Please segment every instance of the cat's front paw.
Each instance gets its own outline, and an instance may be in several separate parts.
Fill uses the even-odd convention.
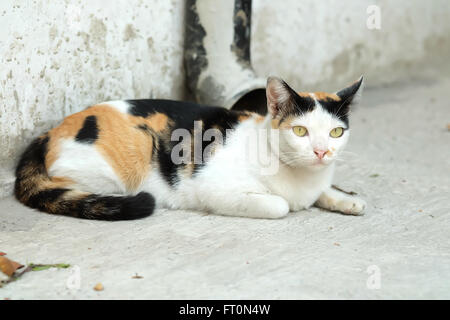
[[[277,219],[285,217],[289,212],[289,206],[286,200],[281,197],[274,195],[254,195],[249,197],[247,203],[250,207],[248,216],[254,218]]]
[[[366,202],[364,200],[354,197],[350,198],[348,198],[337,202],[336,207],[335,205],[335,210],[345,214],[354,215],[361,215],[365,214],[363,212],[366,206]]]
[[[274,203],[272,203],[272,207],[269,213],[268,218],[275,219],[283,218],[284,217],[290,212],[289,205],[284,199],[280,198]]]

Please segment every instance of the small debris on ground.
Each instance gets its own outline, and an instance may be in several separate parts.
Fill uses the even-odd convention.
[[[94,287],[93,289],[96,291],[103,291],[104,289],[103,285],[101,283],[97,283]]]
[[[332,185],[331,187],[337,190],[350,195],[357,195],[357,193],[353,191],[348,191],[344,190],[336,185]]]
[[[23,267],[23,265],[19,263],[9,259],[3,256],[0,256],[0,270],[9,277],[11,277],[15,272],[17,270]]]
[[[379,174],[375,173],[376,174],[373,174],[368,177],[373,178],[379,177]]]
[[[449,130],[450,132],[450,123],[447,123],[447,130]]]
[[[132,276],[132,279],[142,279],[143,277],[139,275],[138,275],[136,272],[134,276]]]
[[[33,271],[39,271],[46,270],[51,268],[55,268],[59,269],[64,268],[64,269],[70,267],[70,265],[62,263],[58,264],[36,264],[30,263],[23,269],[24,265],[9,259],[3,256],[7,254],[0,255],[0,276],[5,275],[2,277],[0,277],[0,287],[5,284],[12,282],[18,279],[23,275],[28,272]],[[21,269],[21,271],[17,270]]]
[[[336,246],[341,246],[340,243],[336,242],[333,244]]]

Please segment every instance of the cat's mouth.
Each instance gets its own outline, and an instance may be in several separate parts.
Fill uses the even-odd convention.
[[[327,163],[321,159],[318,159],[318,161],[317,159],[313,165],[314,166],[318,166],[318,167],[327,165]]]
[[[314,159],[316,160],[312,163],[312,167],[319,168],[324,167],[329,165],[332,161],[331,159],[326,159],[322,158],[324,159]]]
[[[333,161],[334,160],[328,157],[321,158],[315,157],[310,157],[302,159],[299,159],[295,157],[292,158],[281,155],[279,158],[281,162],[288,166],[293,167],[308,167],[314,169],[318,169],[326,167],[330,165]]]

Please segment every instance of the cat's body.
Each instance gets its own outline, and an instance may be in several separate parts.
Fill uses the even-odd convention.
[[[315,203],[319,206],[344,213],[357,214],[363,210],[365,202],[331,189],[334,166],[333,158],[348,140],[348,108],[362,80],[336,95],[295,93],[283,82],[273,78],[269,80],[267,92],[269,111],[265,117],[257,114],[166,100],[136,100],[107,102],[93,106],[66,118],[62,124],[35,140],[25,152],[18,166],[15,190],[16,197],[28,206],[52,213],[68,215],[84,218],[114,220],[139,218],[151,214],[155,206],[163,208],[205,211],[219,214],[260,218],[281,218],[289,212],[307,208]],[[343,126],[342,137],[325,139],[321,131],[329,132],[337,126]],[[305,136],[293,135],[292,130],[307,125],[310,131],[308,143]],[[261,160],[261,154],[267,161]]]

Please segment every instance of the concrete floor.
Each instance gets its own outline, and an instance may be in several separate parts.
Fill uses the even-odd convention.
[[[26,273],[21,279],[0,289],[0,298],[21,299],[120,299],[302,299],[359,299],[450,298],[450,134],[449,80],[413,83],[366,90],[360,107],[355,110],[351,119],[352,133],[345,162],[340,163],[335,183],[345,189],[356,191],[368,202],[367,215],[360,217],[346,216],[315,209],[294,213],[282,220],[257,220],[206,215],[181,211],[158,211],[151,217],[140,221],[116,222],[87,221],[35,212],[24,207],[10,197],[0,202],[0,251],[7,252],[10,258],[23,263],[68,263],[80,269],[80,288],[68,289],[66,283],[74,269],[61,269]],[[369,265],[380,270],[380,289],[372,289],[367,286]],[[93,291],[97,282],[103,283],[104,291]],[[142,279],[131,278],[137,273]]]

